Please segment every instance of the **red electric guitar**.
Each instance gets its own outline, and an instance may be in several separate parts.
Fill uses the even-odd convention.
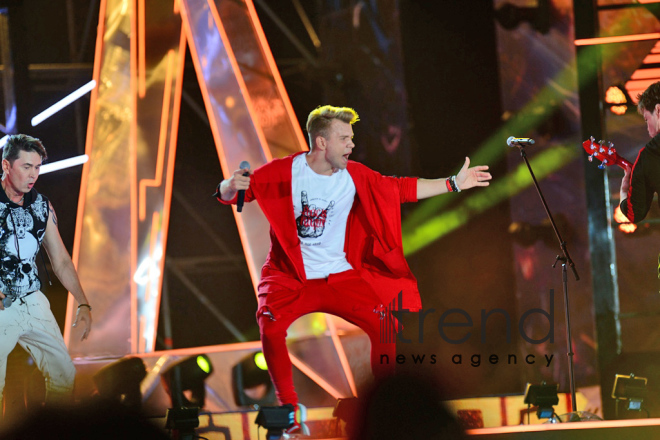
[[[632,169],[632,164],[628,161],[617,154],[616,150],[611,142],[607,142],[602,140],[597,143],[593,137],[590,137],[590,139],[583,142],[583,149],[590,155],[588,159],[592,161],[594,157],[602,162],[598,167],[603,170],[607,166],[615,164],[619,166],[625,170],[627,168]]]

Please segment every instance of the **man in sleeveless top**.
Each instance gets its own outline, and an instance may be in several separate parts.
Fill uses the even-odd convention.
[[[311,111],[307,123],[310,151],[274,160],[244,177],[245,170],[237,170],[218,186],[218,200],[226,204],[237,203],[238,191],[245,190],[245,203],[256,199],[270,224],[271,249],[262,270],[258,293],[258,318],[264,355],[280,403],[298,407],[298,398],[293,385],[292,368],[285,341],[288,326],[299,317],[312,312],[330,313],[355,324],[368,334],[371,344],[371,367],[376,378],[393,374],[396,353],[395,344],[381,337],[381,323],[392,318],[386,314],[387,308],[395,298],[401,297],[401,307],[414,311],[421,308],[417,283],[403,255],[401,232],[401,204],[453,191],[488,185],[491,178],[487,165],[470,168],[468,157],[457,176],[435,180],[387,177],[348,159],[354,147],[352,125],[360,119],[352,108],[324,106]],[[302,428],[297,418],[291,432]]]
[[[3,150],[0,202],[0,336],[0,396],[4,388],[8,355],[18,343],[31,355],[45,379],[47,393],[46,403],[69,402],[73,390],[75,370],[57,323],[50,309],[50,304],[42,292],[36,263],[41,244],[46,248],[54,271],[66,289],[70,291],[79,304],[74,326],[83,325],[82,339],[86,339],[91,328],[91,308],[87,301],[71,259],[60,237],[55,211],[48,199],[34,189],[42,162],[46,157],[46,151],[40,140],[23,134],[10,136]]]

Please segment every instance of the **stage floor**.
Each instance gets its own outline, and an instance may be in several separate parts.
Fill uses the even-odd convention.
[[[594,421],[554,424],[540,424],[511,426],[492,428],[471,429],[466,431],[467,436],[476,440],[541,440],[570,439],[583,440],[660,439],[660,419],[639,419],[637,420]],[[197,434],[210,440],[265,440],[266,430],[257,426],[254,422],[257,411],[214,414],[201,414]],[[331,417],[333,408],[314,408],[309,410],[309,426],[312,433],[311,439],[346,439],[342,423]]]
[[[467,430],[468,437],[473,437],[477,440],[503,440],[507,439],[524,440],[533,440],[576,439],[583,440],[634,439],[660,439],[660,419],[655,418],[651,419],[604,421],[590,421],[570,423],[533,425],[511,426],[496,428],[487,428]]]

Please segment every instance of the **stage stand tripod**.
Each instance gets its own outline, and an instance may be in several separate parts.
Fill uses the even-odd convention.
[[[544,208],[560,245],[563,256],[558,255],[553,263],[552,268],[556,267],[557,262],[561,261],[562,265],[562,284],[564,296],[566,327],[566,332],[569,367],[569,372],[571,399],[571,412],[560,416],[553,416],[548,423],[573,422],[591,420],[602,420],[600,417],[592,413],[584,411],[578,411],[576,405],[576,395],[573,356],[574,356],[571,336],[570,315],[568,287],[567,265],[570,267],[575,277],[576,281],[580,279],[574,264],[568,252],[566,242],[563,240],[551,213],[526,155],[525,146],[522,144],[515,144],[520,150],[521,156],[526,164]]]

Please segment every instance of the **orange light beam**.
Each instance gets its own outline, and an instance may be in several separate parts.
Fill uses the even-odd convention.
[[[236,77],[239,87],[241,91],[251,119],[253,122],[256,134],[258,138],[266,159],[266,162],[270,162],[273,158],[268,145],[267,141],[260,124],[259,119],[254,107],[239,65],[219,15],[215,2],[209,1],[210,10],[217,27],[220,32],[229,60]]]
[[[176,79],[176,83],[174,93],[174,103],[172,115],[169,151],[165,192],[164,195],[164,204],[162,214],[162,222],[161,231],[168,231],[172,199],[173,179],[175,161],[182,93],[186,50],[186,38],[183,29],[181,29],[179,48],[179,58],[178,65],[179,69]],[[167,244],[167,234],[162,234],[161,240],[163,256],[159,263],[161,274],[164,274],[164,267]],[[157,302],[155,309],[155,322],[157,323],[159,319],[160,303],[161,295],[158,295]],[[162,292],[163,276],[159,278],[158,292]],[[154,326],[154,334],[152,340],[156,341],[157,326]],[[174,0],[177,5],[179,0]],[[155,345],[150,349],[155,350]]]
[[[227,352],[242,350],[249,350],[253,351],[262,349],[261,341],[250,341],[246,342],[242,342],[218,345],[184,348],[157,351],[146,353],[132,353],[131,356],[143,358],[166,356],[186,356],[202,354],[226,353]]]
[[[130,188],[130,204],[131,226],[130,243],[131,241],[131,259],[130,266],[131,280],[137,269],[138,249],[138,208],[138,195],[137,154],[138,132],[137,119],[138,115],[137,110],[138,84],[137,71],[138,67],[137,42],[137,38],[130,38],[130,73],[131,111],[132,117],[130,123],[129,148]],[[134,353],[138,351],[138,341],[139,327],[137,307],[137,284],[133,281],[131,281],[131,351]],[[136,0],[133,0],[131,11],[131,35],[137,35]]]
[[[352,392],[353,396],[358,397],[357,390],[353,374],[344,349],[337,332],[336,326],[331,315],[325,314],[326,321],[329,331],[343,370]]]
[[[257,114],[255,110],[247,87],[238,63],[216,6],[215,2],[209,0],[208,2],[211,13],[224,45],[229,60],[235,75],[247,108],[254,126],[255,132],[259,140],[261,149],[264,154],[266,163],[270,162],[273,158]],[[254,260],[247,236],[243,219],[238,213],[236,205],[232,205],[232,209],[237,223],[237,228],[242,242],[254,288],[256,293],[259,280],[259,272],[258,268],[254,267]],[[220,154],[224,154],[219,151]]]
[[[643,61],[643,64],[652,64],[659,63],[660,61],[660,54],[648,54]]]
[[[631,80],[626,83],[625,88],[628,90],[645,90],[645,89],[656,81],[655,79],[647,79],[645,80]]]
[[[96,111],[96,103],[101,85],[100,80],[100,74],[103,55],[103,45],[105,29],[105,13],[107,6],[107,0],[101,0],[94,59],[93,75],[93,79],[97,81],[98,86],[93,89],[90,94],[90,110],[88,118],[88,127],[86,135],[86,140],[85,153],[90,159],[83,165],[79,198],[75,228],[74,240],[72,252],[72,261],[77,268],[80,254],[83,220],[88,181],[88,177],[92,159],[91,151],[93,143],[93,139]],[[69,312],[72,308],[74,299],[71,295],[67,295],[67,311],[63,335],[64,340],[68,347],[70,338],[71,328],[74,319],[73,314]]]
[[[643,79],[656,78],[660,78],[660,68],[646,68],[642,69],[639,69],[635,71],[631,77],[631,79],[636,80]]]
[[[145,48],[146,44],[145,42],[146,38],[145,33],[146,33],[145,26],[145,0],[138,0],[138,44],[138,92],[140,98],[144,98],[146,94],[146,59]]]
[[[174,51],[170,50],[167,56],[167,64],[162,109],[158,147],[156,169],[156,173],[154,179],[142,179],[139,184],[139,220],[143,222],[146,218],[146,187],[159,187],[162,183],[162,179],[168,128],[172,82],[172,78]]]
[[[606,37],[602,37],[582,39],[578,39],[573,42],[577,46],[585,46],[592,45],[609,44],[626,42],[639,41],[651,40],[656,39],[660,39],[660,33],[648,33],[644,34],[639,34],[620,36]]]
[[[294,111],[287,92],[273,56],[263,29],[260,24],[257,13],[252,0],[246,0],[246,6],[251,18],[251,21],[254,25],[254,30],[260,41],[264,57],[268,64],[277,88],[279,92],[290,120],[292,123],[294,131],[302,149],[308,149],[308,145]]]
[[[223,149],[221,137],[218,131],[218,128],[210,116],[214,114],[213,108],[210,97],[210,94],[204,81],[199,81],[200,90],[202,94],[207,114],[209,115],[209,121],[216,147],[220,151],[219,157],[222,169],[226,176],[228,176],[230,172]],[[193,34],[188,24],[189,20],[188,19],[187,4],[182,1],[180,10],[182,17],[182,24],[186,38],[190,43],[188,46],[191,52],[193,62],[196,72],[202,72],[203,70],[199,63],[199,57],[196,46],[195,47]]]
[[[315,382],[335,399],[346,397],[328,382],[325,380],[305,363],[300,359],[296,356],[290,353],[289,355],[293,365]]]
[[[227,162],[221,137],[216,123],[211,116],[215,113],[205,81],[199,81],[200,90],[203,97],[206,110],[209,117],[209,121],[219,159],[224,176],[229,176],[231,172]],[[254,266],[254,258],[250,247],[246,245],[247,241],[247,235],[242,221],[238,216],[235,205],[233,208],[234,215],[237,220],[237,227],[243,248],[246,255],[246,260],[256,296],[259,279],[259,269]],[[182,21],[187,40],[190,42],[189,47],[196,72],[203,72],[203,68],[199,63],[199,57],[195,43],[192,29],[190,29],[187,9],[188,5],[182,1],[181,8]]]

